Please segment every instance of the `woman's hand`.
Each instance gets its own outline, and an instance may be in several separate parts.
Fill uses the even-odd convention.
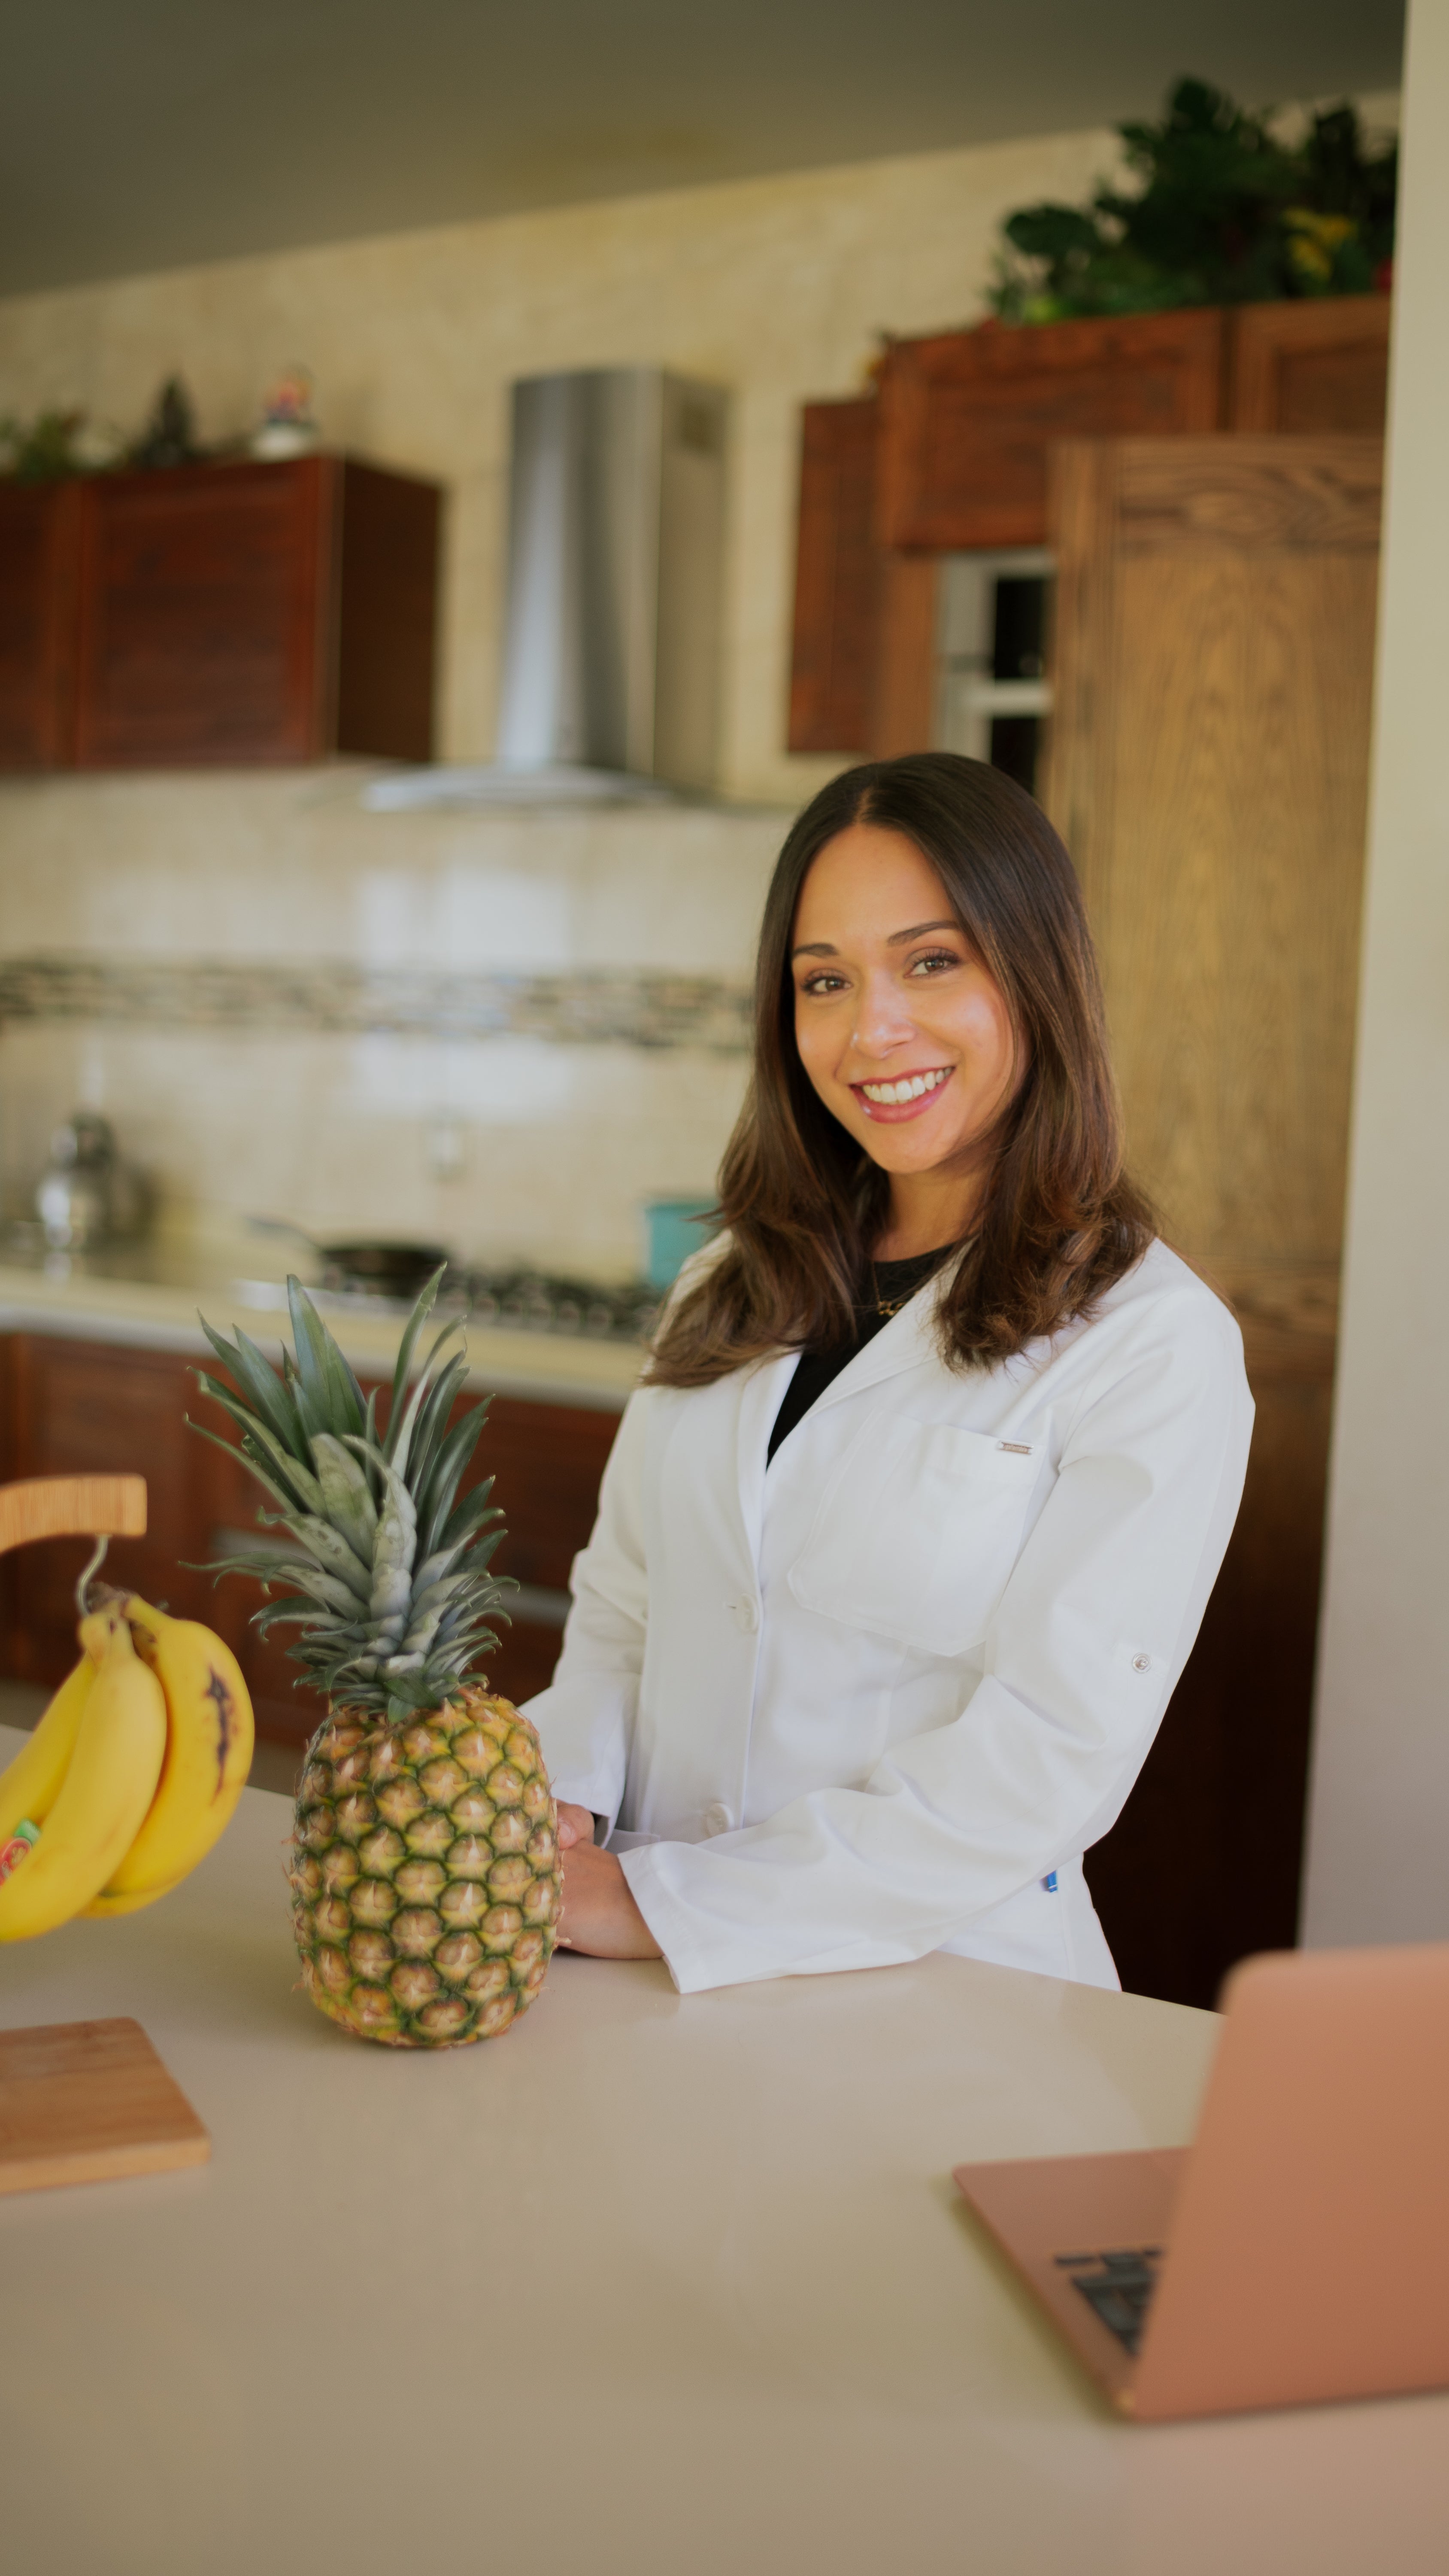
[[[593,1844],[594,1818],[588,1810],[561,1801],[558,1807],[558,1837],[563,1887],[563,1907],[559,1931],[559,1945],[592,1955],[619,1958],[659,1958],[662,1954],[633,1897],[617,1857]]]

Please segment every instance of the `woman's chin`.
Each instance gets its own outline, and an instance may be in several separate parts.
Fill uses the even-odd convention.
[[[969,1140],[926,1132],[921,1125],[897,1126],[852,1120],[851,1125],[868,1156],[882,1169],[894,1175],[924,1174],[958,1162],[969,1150]]]

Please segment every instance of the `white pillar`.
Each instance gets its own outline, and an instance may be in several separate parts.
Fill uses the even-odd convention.
[[[1303,1927],[1309,1945],[1449,1937],[1449,147],[1449,0],[1411,0],[1407,47],[1375,734],[1345,1269]]]

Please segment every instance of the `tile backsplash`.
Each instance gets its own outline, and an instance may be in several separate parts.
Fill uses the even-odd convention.
[[[708,1195],[746,1077],[752,952],[765,885],[788,817],[776,811],[701,806],[405,815],[365,814],[358,800],[370,770],[342,767],[228,780],[175,778],[15,781],[0,788],[0,1153],[9,1212],[24,1213],[54,1125],[78,1104],[102,1109],[157,1192],[159,1222],[174,1237],[254,1214],[289,1219],[322,1238],[360,1232],[435,1236],[475,1260],[524,1259],[616,1277],[642,1266],[641,1204],[652,1197]]]

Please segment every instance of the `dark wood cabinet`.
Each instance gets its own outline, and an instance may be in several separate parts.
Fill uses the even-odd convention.
[[[1385,426],[1390,325],[1390,301],[1381,295],[1354,298],[1292,301],[1244,307],[1234,318],[1229,426],[1240,431],[1291,434],[1382,434]]]
[[[943,553],[1043,546],[1047,542],[1049,459],[1057,442],[1081,437],[1186,435],[1222,429],[1290,434],[1381,433],[1384,419],[1390,310],[1387,297],[1363,296],[1020,327],[995,326],[891,342],[881,365],[878,396],[804,407],[788,748],[885,757],[925,747],[932,737],[936,559]]]
[[[873,395],[852,400],[808,403],[802,413],[795,596],[788,746],[792,752],[814,753],[856,749],[871,738],[877,662],[880,556],[874,529],[878,401]]]
[[[306,758],[327,744],[334,691],[331,636],[334,475],[320,459],[294,463],[116,475],[86,490],[75,756],[79,767],[154,767]]]
[[[881,370],[877,533],[888,548],[934,551],[1039,546],[1046,535],[1048,451],[1062,437],[1199,433],[1221,425],[1226,317],[1208,308],[1104,321],[1071,321],[1035,327],[990,327],[892,343]]]
[[[19,1332],[0,1339],[3,1478],[105,1470],[137,1471],[147,1478],[149,1527],[145,1540],[112,1543],[105,1574],[182,1615],[202,1619],[228,1640],[243,1665],[261,1733],[284,1742],[303,1742],[323,1713],[320,1699],[294,1687],[295,1668],[286,1652],[287,1631],[263,1641],[249,1623],[261,1599],[256,1582],[233,1576],[215,1585],[200,1565],[255,1536],[259,1490],[238,1462],[185,1426],[187,1413],[225,1431],[225,1415],[198,1397],[191,1361],[174,1354]],[[572,1557],[587,1541],[618,1416],[610,1412],[496,1397],[467,1484],[491,1475],[509,1532],[494,1565],[538,1594],[563,1594]],[[76,1659],[74,1585],[89,1550],[84,1542],[57,1541],[0,1559],[0,1667],[8,1677],[53,1686]],[[487,1664],[490,1682],[519,1701],[546,1686],[558,1654],[561,1624],[554,1604],[523,1596],[523,1613],[500,1631],[500,1648]]]
[[[0,771],[44,770],[70,757],[75,678],[82,488],[75,484],[26,484],[0,478]]]
[[[0,759],[7,767],[158,768],[304,761],[338,752],[421,761],[431,757],[440,494],[436,485],[331,455],[273,463],[252,462],[108,475],[43,491],[0,490],[0,547],[7,572],[0,611]]]

